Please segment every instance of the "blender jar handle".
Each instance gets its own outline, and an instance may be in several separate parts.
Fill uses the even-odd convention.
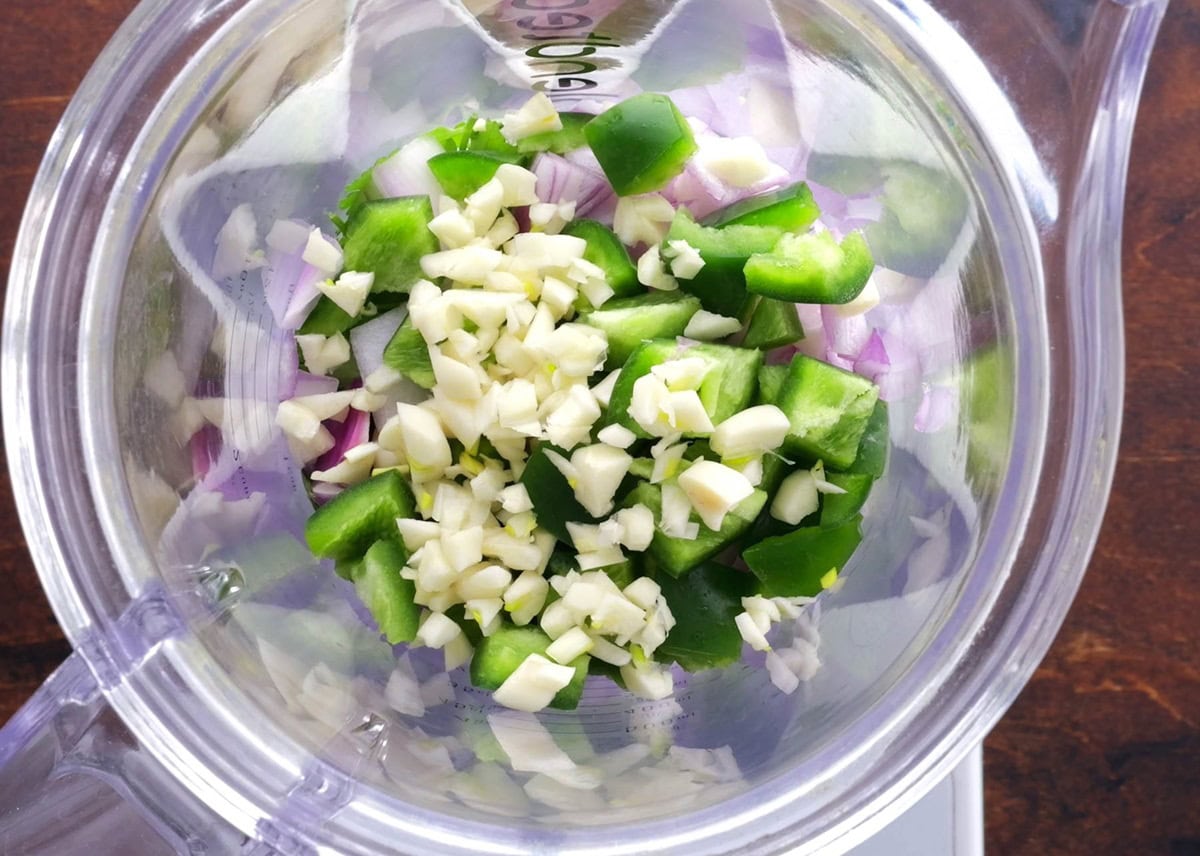
[[[101,841],[106,852],[148,854],[250,853],[266,856],[261,844],[251,842],[189,795],[134,739],[110,705],[83,656],[77,652],[68,658],[0,731],[0,852],[8,854],[54,853],[63,856],[94,853]]]

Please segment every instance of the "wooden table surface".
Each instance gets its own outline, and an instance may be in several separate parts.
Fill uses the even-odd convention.
[[[1200,489],[1200,273],[1200,172],[1196,168],[1200,135],[1200,0],[1176,0],[1169,9],[1151,65],[1134,140],[1123,246],[1128,357],[1126,416],[1116,482],[1099,545],[1078,600],[1047,659],[1011,711],[985,743],[987,843],[995,854],[1200,854]],[[79,80],[135,0],[40,0],[9,3],[0,19],[0,270],[6,278],[21,210],[45,145]],[[0,679],[0,722],[6,720],[69,652],[38,584],[20,533],[6,468],[0,480]]]

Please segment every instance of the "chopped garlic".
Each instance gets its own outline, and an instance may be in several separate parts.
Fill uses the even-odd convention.
[[[340,308],[352,317],[356,317],[361,313],[374,281],[374,273],[348,271],[341,274],[335,282],[328,279],[317,283],[317,288]]]
[[[577,626],[568,630],[556,638],[546,650],[546,655],[560,664],[567,665],[579,657],[591,651],[594,646],[593,639],[581,628]]]
[[[675,215],[675,209],[669,201],[659,194],[647,194],[648,195],[622,197],[618,200],[614,215],[614,231],[623,243],[629,246],[635,246],[639,244],[655,245],[663,239]]]
[[[696,462],[679,477],[679,485],[706,526],[715,531],[720,530],[726,514],[738,504],[752,495],[755,489],[744,476],[731,468],[712,461],[701,460]]]
[[[618,511],[616,517],[622,528],[621,544],[632,551],[641,552],[649,548],[654,532],[654,521],[652,511],[646,506],[639,503],[629,508]]]
[[[741,636],[755,651],[770,651],[771,647],[762,630],[748,612],[741,612],[735,618],[735,624]]]
[[[713,431],[710,441],[711,448],[724,459],[736,459],[758,455],[775,450],[782,444],[790,428],[789,418],[775,405],[758,405],[741,411],[726,419]]]
[[[598,444],[575,449],[570,460],[577,474],[577,482],[574,489],[576,499],[594,517],[604,516],[612,510],[616,492],[632,464],[632,458],[624,451],[605,444]]]
[[[741,189],[748,188],[768,177],[776,167],[769,159],[760,143],[752,137],[727,138],[713,136],[707,139],[695,156],[700,167],[728,185]]]
[[[465,246],[476,238],[475,226],[472,221],[456,209],[448,209],[430,221],[428,228],[440,241],[443,249],[457,249]]]
[[[637,439],[636,435],[624,426],[614,423],[600,430],[597,435],[598,441],[618,449],[628,449]]]
[[[306,369],[313,374],[324,376],[332,369],[349,361],[351,354],[350,344],[343,334],[339,333],[329,337],[318,334],[302,334],[295,337],[298,346],[304,359]]]
[[[787,476],[780,485],[772,502],[769,513],[774,518],[791,525],[797,525],[805,518],[819,509],[819,496],[814,477],[809,470],[800,470]]]
[[[695,278],[705,264],[698,250],[690,245],[686,240],[672,240],[667,242],[663,254],[670,259],[670,271],[677,278],[690,280]]]
[[[338,464],[328,470],[314,471],[311,475],[312,481],[351,485],[364,481],[370,477],[379,447],[376,443],[365,443],[348,450]]]
[[[658,246],[652,246],[642,254],[637,263],[637,276],[640,283],[656,290],[669,291],[678,289],[678,281],[667,272]]]
[[[340,272],[343,262],[343,255],[342,250],[336,242],[326,236],[318,228],[313,228],[309,234],[302,255],[302,260],[311,265],[327,277],[335,275]]]
[[[620,672],[623,680],[629,691],[640,697],[650,700],[660,700],[669,697],[673,691],[673,675],[667,668],[656,664],[648,663],[643,665],[628,664],[620,668]]]
[[[519,626],[527,625],[542,610],[549,591],[549,584],[541,574],[533,570],[526,570],[510,586],[503,595],[506,610],[515,624]]]
[[[741,322],[736,318],[718,315],[701,309],[692,316],[684,330],[685,337],[702,341],[712,341],[730,336],[741,329]]]
[[[872,276],[858,295],[848,303],[837,305],[831,307],[837,315],[843,318],[847,318],[866,313],[881,303],[881,297],[875,277]]]
[[[561,130],[563,126],[561,118],[549,97],[540,92],[534,95],[517,110],[505,113],[501,123],[501,133],[510,144],[533,135]]]
[[[432,612],[425,618],[417,632],[416,641],[428,648],[441,648],[445,646],[461,634],[461,629],[453,620],[440,613]]]
[[[512,709],[531,713],[541,710],[550,704],[559,691],[566,687],[575,678],[575,669],[557,664],[539,654],[530,654],[504,682],[494,692],[493,697],[496,702]]]

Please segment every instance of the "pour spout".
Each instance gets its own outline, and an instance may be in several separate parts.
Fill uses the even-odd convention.
[[[588,99],[614,99],[624,96],[623,86],[639,64],[641,58],[689,0],[448,0],[448,6],[501,56],[511,72],[528,87],[561,102]]]

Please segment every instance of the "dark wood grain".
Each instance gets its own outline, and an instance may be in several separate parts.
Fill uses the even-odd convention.
[[[986,743],[987,841],[997,854],[1200,854],[1200,488],[1200,399],[1195,390],[1200,371],[1200,173],[1194,167],[1200,130],[1200,0],[1177,0],[1170,9],[1152,62],[1135,137],[1123,248],[1128,339],[1128,378],[1123,450],[1103,533],[1078,601],[1050,654],[1021,697]],[[110,34],[135,4],[134,0],[43,0],[8,4],[0,22],[0,271],[7,272],[21,209],[45,145],[71,94]],[[6,589],[0,601],[0,722],[8,718],[69,650],[45,601],[21,537],[6,469],[0,475],[0,574]]]

